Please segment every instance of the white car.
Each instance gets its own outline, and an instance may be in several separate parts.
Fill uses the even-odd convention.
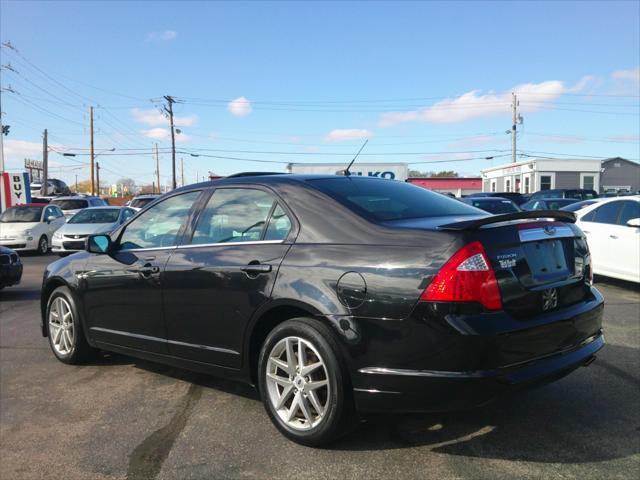
[[[66,197],[56,197],[50,201],[50,205],[55,205],[61,209],[68,220],[82,209],[97,206],[107,206],[107,203],[102,199],[98,197],[86,196],[68,196]]]
[[[609,198],[595,203],[576,212],[578,219],[576,223],[586,235],[591,254],[594,274],[640,283],[640,196],[635,196]]]
[[[150,203],[161,196],[157,194],[143,194],[136,196],[125,205],[138,211],[145,207]]]
[[[54,232],[64,225],[66,220],[61,209],[54,205],[40,204],[25,204],[8,208],[0,216],[0,246],[4,246],[18,251],[35,250],[42,254],[48,252]]]
[[[95,207],[85,208],[69,219],[67,223],[54,233],[52,245],[52,251],[62,256],[68,254],[84,250],[85,248],[85,240],[89,235],[96,234],[108,233],[112,231],[137,213],[134,209],[127,207],[110,206],[106,207]]]

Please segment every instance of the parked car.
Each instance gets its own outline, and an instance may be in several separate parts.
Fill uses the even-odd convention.
[[[479,192],[473,193],[465,197],[466,198],[491,197],[505,198],[513,201],[516,205],[520,205],[524,203],[528,200],[528,196],[522,194],[517,192]]]
[[[47,195],[51,196],[70,195],[72,193],[67,185],[64,181],[56,179],[48,179],[47,183],[48,187]],[[42,190],[42,182],[32,182],[30,186],[31,193],[32,197],[35,196],[42,196],[45,194]]]
[[[69,219],[81,210],[85,208],[97,206],[107,206],[106,202],[101,198],[93,196],[67,196],[51,199],[50,204],[58,206],[64,213],[65,218]]]
[[[534,200],[552,198],[570,198],[578,200],[586,200],[598,198],[598,194],[594,190],[588,189],[551,189],[549,190],[542,190],[532,194],[529,200]]]
[[[140,210],[153,201],[161,196],[157,194],[144,194],[136,196],[129,201],[126,205],[138,211]]]
[[[188,186],[170,192],[110,234],[87,237],[87,250],[48,265],[42,288],[42,334],[48,337],[54,356],[64,363],[80,364],[99,348],[256,384],[269,417],[284,435],[304,445],[318,445],[331,441],[357,418],[355,412],[452,411],[481,405],[508,391],[551,381],[593,361],[595,353],[605,344],[601,329],[603,297],[591,284],[590,256],[583,233],[572,223],[576,216],[567,212],[519,212],[492,216],[459,201],[407,183],[367,177],[283,174],[234,177]]]
[[[0,246],[0,290],[8,286],[12,286],[20,283],[23,271],[23,266],[20,258],[17,252],[6,247]]]
[[[67,221],[53,236],[52,247],[53,252],[62,255],[84,250],[86,237],[90,234],[109,233],[137,213],[134,209],[126,207],[111,206],[109,207],[91,207],[81,210]]]
[[[26,250],[35,250],[42,254],[48,252],[54,232],[66,222],[63,213],[56,205],[38,204],[25,204],[8,208],[0,216],[0,245],[19,251]]]
[[[510,199],[498,197],[468,197],[461,200],[465,203],[493,214],[498,214],[518,212],[523,210]]]
[[[586,235],[592,257],[594,273],[601,275],[640,283],[640,197],[627,197],[606,199],[576,212],[578,217],[577,223]]]
[[[569,198],[541,198],[539,199],[531,200],[521,205],[521,209],[529,211],[534,210],[558,210],[569,205],[573,204],[578,202],[578,200]]]

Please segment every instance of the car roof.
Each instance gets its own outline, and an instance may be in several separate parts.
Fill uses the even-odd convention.
[[[118,206],[114,206],[107,205],[103,206],[96,206],[88,207],[82,210],[92,210],[99,209],[104,210],[106,209],[119,210],[123,208],[127,208],[129,207]]]
[[[559,201],[561,202],[566,201],[571,201],[575,203],[576,203],[581,200],[577,199],[569,198],[561,198],[547,197],[543,197],[541,198],[537,198],[534,200],[529,200],[532,201]]]
[[[486,197],[470,197],[471,200],[475,202],[480,202],[499,201],[505,201],[512,202],[512,200],[508,198],[504,197],[493,196],[490,196]]]
[[[61,200],[77,200],[79,199],[86,200],[90,198],[100,198],[98,197],[77,195],[76,195],[74,196],[61,196],[53,198],[52,201]]]

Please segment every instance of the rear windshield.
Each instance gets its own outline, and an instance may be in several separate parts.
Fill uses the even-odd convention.
[[[484,210],[488,212],[496,214],[501,213],[509,213],[521,211],[521,209],[515,205],[512,201],[508,200],[473,200],[472,203],[473,206]]]
[[[18,206],[9,208],[0,215],[0,223],[28,223],[39,222],[42,212],[43,207]]]
[[[120,211],[121,210],[112,208],[108,209],[93,208],[82,210],[71,218],[67,223],[74,224],[100,224],[115,223],[118,219]]]
[[[71,199],[67,200],[53,200],[49,203],[56,205],[63,210],[75,210],[82,209],[88,207],[88,201],[84,199]]]
[[[156,199],[157,198],[136,198],[138,199],[133,199],[130,204],[131,207],[137,208],[141,208],[145,206]]]
[[[310,184],[356,213],[373,220],[381,221],[454,215],[479,215],[478,210],[457,200],[441,194],[432,192],[423,188],[399,181],[351,177],[338,177],[308,180]]]

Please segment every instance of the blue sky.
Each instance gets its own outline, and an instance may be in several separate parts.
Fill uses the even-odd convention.
[[[211,171],[221,174],[250,170],[283,170],[287,162],[348,162],[365,138],[370,139],[361,159],[368,162],[409,162],[417,170],[454,170],[467,175],[477,174],[481,168],[509,161],[510,140],[510,91],[518,90],[524,122],[517,142],[521,154],[566,157],[640,157],[640,2],[217,2],[69,2],[1,1],[0,39],[17,49],[1,48],[3,122],[11,125],[11,134],[4,139],[8,167],[17,169],[25,157],[40,159],[42,130],[47,127],[53,150],[78,153],[72,158],[51,152],[52,174],[68,181],[87,178],[88,106],[95,106],[96,150],[115,149],[98,157],[105,183],[127,175],[142,183],[151,183],[156,165],[150,151],[157,140],[161,151],[161,177],[167,182],[170,162],[167,122],[157,109],[164,94],[182,101],[174,106],[179,127],[178,158],[184,158],[186,183]],[[253,159],[284,163],[261,163],[237,159]]]

